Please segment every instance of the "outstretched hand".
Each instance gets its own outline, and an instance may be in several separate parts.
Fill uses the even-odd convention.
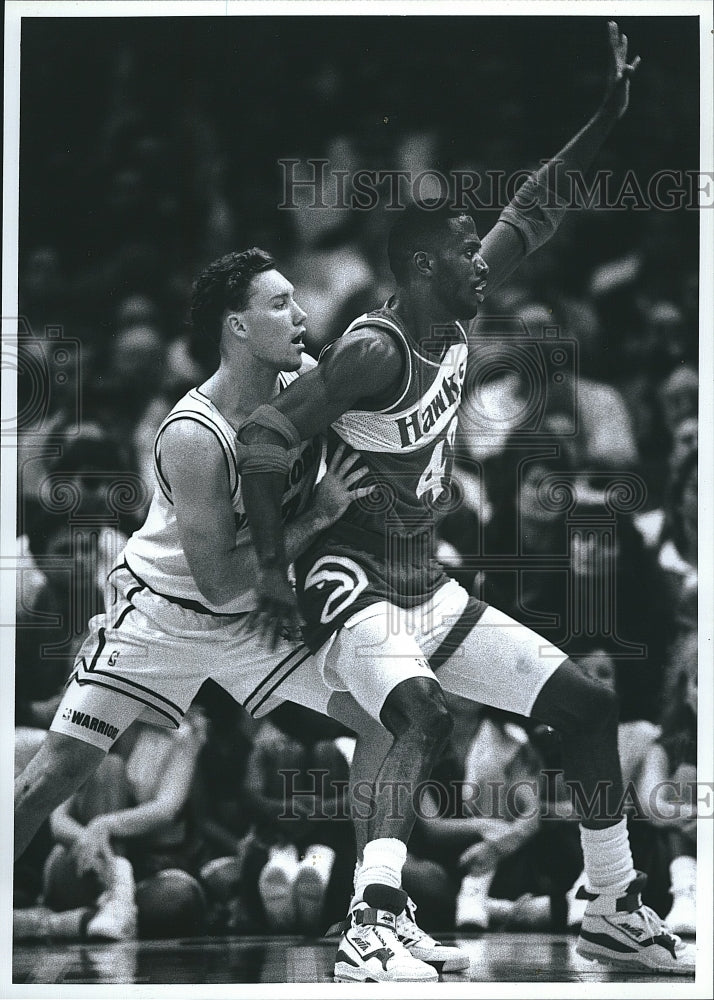
[[[361,455],[358,451],[351,452],[345,459],[346,445],[340,444],[336,450],[324,475],[317,487],[314,502],[331,524],[338,520],[354,500],[368,496],[374,489],[374,485],[360,487],[356,485],[370,472],[366,465],[361,464]]]
[[[603,108],[619,120],[625,113],[628,107],[630,82],[640,64],[640,57],[636,56],[632,62],[628,64],[628,40],[626,35],[621,33],[617,23],[613,21],[608,21],[609,49],[609,60],[606,91],[603,103]]]

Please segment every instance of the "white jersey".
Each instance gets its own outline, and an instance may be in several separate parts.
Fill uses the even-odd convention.
[[[212,431],[222,449],[226,463],[236,524],[236,546],[250,550],[252,543],[240,489],[240,477],[237,471],[237,439],[235,430],[207,396],[194,387],[172,409],[160,427],[154,443],[154,467],[157,483],[151,505],[144,525],[130,537],[120,561],[137,580],[137,584],[178,603],[219,614],[227,611],[211,604],[199,590],[190,570],[180,541],[170,483],[161,462],[161,442],[165,428],[176,421],[187,420],[198,422]],[[292,465],[286,478],[282,511],[284,523],[292,520],[308,506],[320,467],[324,439],[317,437],[288,452]],[[250,561],[246,560],[246,578],[242,590],[230,604],[230,614],[246,612],[256,608],[255,581]],[[279,373],[281,389],[298,377],[298,373]]]

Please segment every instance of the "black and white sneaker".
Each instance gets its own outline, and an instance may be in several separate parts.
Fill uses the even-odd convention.
[[[588,900],[575,950],[583,957],[611,967],[678,975],[692,975],[695,971],[695,949],[676,936],[652,909],[642,904],[640,893],[646,883],[646,876],[640,872],[620,896],[592,893],[582,887],[577,891],[578,898]]]
[[[399,939],[413,957],[434,966],[440,972],[455,972],[469,968],[470,962],[468,955],[456,946],[444,945],[419,927],[416,921],[416,906],[410,897],[407,897],[405,908],[396,918],[396,928]]]
[[[400,940],[396,928],[397,915],[403,911],[408,897],[403,890],[373,883],[365,889],[364,900],[355,904],[350,913],[349,925],[342,935],[338,947],[334,971],[334,982],[438,982],[438,974],[434,968],[413,956]]]

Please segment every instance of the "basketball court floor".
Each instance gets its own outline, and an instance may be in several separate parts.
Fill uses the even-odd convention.
[[[243,937],[227,938],[198,938],[156,941],[72,944],[63,942],[16,946],[13,958],[13,980],[15,984],[138,984],[142,985],[185,984],[331,983],[336,944],[333,940],[309,940],[297,937]],[[441,939],[459,941],[472,959],[469,970],[456,974],[441,974],[443,982],[505,982],[551,983],[568,982],[594,983],[673,982],[672,978],[627,971],[612,971],[578,957],[575,951],[576,937],[562,934],[504,933]],[[679,976],[675,982],[694,982],[694,976]]]

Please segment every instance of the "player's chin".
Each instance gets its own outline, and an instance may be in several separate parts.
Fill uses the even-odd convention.
[[[476,301],[472,298],[464,300],[461,304],[457,314],[460,319],[469,320],[473,319],[478,313],[480,304],[480,300]]]
[[[304,347],[294,349],[281,367],[283,371],[297,371],[302,367],[303,361],[303,357]]]

